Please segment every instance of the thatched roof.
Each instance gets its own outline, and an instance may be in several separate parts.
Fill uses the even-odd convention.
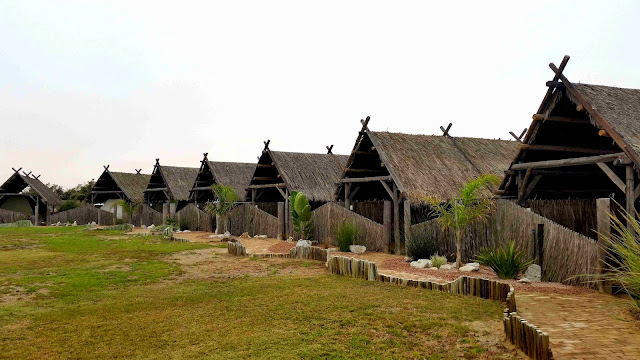
[[[237,193],[240,199],[244,199],[246,195],[246,189],[249,184],[256,167],[256,163],[246,163],[224,162],[208,161],[208,164],[213,176],[217,183],[231,186]]]
[[[493,174],[501,177],[508,167],[517,149],[517,143],[513,141],[497,140],[463,137],[450,138],[442,136],[430,135],[418,135],[384,132],[374,132],[368,131],[369,135],[378,150],[387,161],[386,167],[397,182],[399,190],[405,193],[408,199],[413,202],[422,202],[428,197],[434,197],[442,199],[450,199],[457,196],[461,187],[481,174]]]
[[[267,149],[263,153],[259,161],[261,165],[273,164],[281,178],[278,182],[283,182],[289,191],[303,192],[310,201],[323,202],[333,201],[335,185],[339,180],[348,156],[344,155],[330,154],[304,153],[273,151]],[[256,175],[260,170],[259,166],[251,179],[251,185],[263,184]]]
[[[117,172],[113,172],[106,170],[104,171],[109,173],[118,186],[124,193],[127,198],[134,203],[143,203],[143,194],[149,182],[151,175],[144,174]]]
[[[17,172],[14,173],[0,188],[0,193],[19,193],[28,187],[42,198],[42,201],[50,206],[59,206],[63,203],[59,196],[37,178],[32,175],[24,175]]]
[[[599,112],[604,118],[614,129],[621,136],[625,143],[632,147],[635,152],[640,154],[640,89],[630,89],[588,84],[572,84],[597,112]]]
[[[182,201],[188,200],[190,191],[198,173],[198,168],[179,167],[169,166],[159,166],[158,168],[167,187],[172,195],[173,200]]]

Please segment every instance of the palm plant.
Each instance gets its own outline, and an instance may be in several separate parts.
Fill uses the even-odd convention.
[[[460,192],[458,197],[449,201],[441,201],[437,199],[428,199],[432,209],[430,214],[437,217],[437,220],[443,229],[453,231],[456,243],[456,267],[461,267],[461,246],[462,238],[467,227],[476,221],[484,221],[489,214],[493,203],[490,199],[478,197],[478,192],[484,188],[499,183],[499,178],[494,175],[488,174],[482,175],[464,185]]]
[[[224,225],[224,231],[228,232],[228,216],[233,208],[234,204],[238,201],[239,197],[235,191],[231,186],[220,184],[215,184],[211,186],[211,188],[215,195],[217,200],[208,204],[207,205],[207,211],[214,215],[219,216]]]

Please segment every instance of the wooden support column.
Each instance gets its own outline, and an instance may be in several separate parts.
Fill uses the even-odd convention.
[[[633,165],[626,165],[626,186],[625,190],[626,196],[626,210],[628,214],[631,219],[635,219],[635,208],[634,204],[635,200],[634,191],[635,187],[634,183],[634,179],[635,173],[634,175]],[[626,225],[628,229],[632,231],[633,227],[630,222]]]
[[[256,204],[256,197],[257,189],[253,188],[252,190],[251,188],[252,201],[253,202],[251,202],[254,207]]]
[[[385,253],[390,253],[391,249],[390,248],[391,244],[392,210],[392,202],[387,200],[383,204],[383,239],[384,249]]]
[[[611,198],[600,198],[596,199],[597,219],[598,252],[597,274],[601,276],[606,272],[606,239],[611,235],[611,223],[610,219],[611,207]],[[611,288],[607,281],[606,281],[600,277],[598,280],[598,287],[600,292],[611,294]]]
[[[277,212],[278,224],[277,235],[277,239],[281,240],[285,240],[284,237],[284,230],[285,204],[284,202],[278,202],[277,205]]]
[[[34,226],[39,226],[39,207],[40,197],[38,196],[36,196],[35,212],[34,216],[35,214],[34,222],[35,222]]]
[[[400,254],[400,227],[399,218],[400,214],[399,203],[399,198],[397,192],[397,187],[394,181],[393,186],[393,214],[394,232],[395,254],[398,255]]]
[[[169,206],[168,202],[164,202],[162,205],[162,219],[163,225],[166,225],[167,221],[167,215],[169,211]]]
[[[345,183],[344,188],[345,195],[344,193],[345,199],[345,208],[348,210],[350,210],[350,203],[351,187],[351,183]]]
[[[216,228],[215,229],[215,234],[220,234],[222,231],[223,230],[221,218],[219,215],[215,215]]]
[[[285,189],[284,205],[285,209],[284,218],[284,228],[285,240],[289,239],[290,233],[290,220],[289,222],[290,216],[290,207],[289,194],[288,189]]]
[[[405,253],[408,257],[408,253],[407,251],[409,242],[411,241],[411,205],[409,199],[405,198],[404,203],[404,233],[405,249]]]

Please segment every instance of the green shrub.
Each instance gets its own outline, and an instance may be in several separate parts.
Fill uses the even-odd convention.
[[[430,257],[430,259],[432,267],[434,267],[438,269],[443,265],[445,265],[447,262],[447,258],[443,256],[441,256],[436,253]]]
[[[121,225],[127,223],[124,219],[116,219],[115,224],[117,225]]]
[[[507,248],[483,249],[477,256],[477,263],[491,267],[501,279],[514,279],[517,275],[528,267],[534,260],[528,260],[524,252],[515,246],[515,242],[511,242]]]
[[[112,230],[125,231],[129,231],[134,227],[130,224],[125,223],[123,224],[116,225],[105,227],[104,230]]]
[[[59,212],[65,211],[80,207],[81,205],[81,203],[79,201],[70,199],[71,200],[65,200],[58,209],[58,213]]]
[[[166,221],[166,225],[177,227],[177,221],[173,218],[171,217],[167,217]]]
[[[336,244],[342,252],[349,252],[349,246],[356,244],[359,242],[362,232],[360,228],[353,219],[352,220],[344,221],[337,228],[335,236],[336,240]]]
[[[410,241],[407,246],[407,252],[409,256],[416,260],[419,259],[428,259],[437,252],[437,239],[430,234],[423,233],[421,234],[416,234],[412,236]]]

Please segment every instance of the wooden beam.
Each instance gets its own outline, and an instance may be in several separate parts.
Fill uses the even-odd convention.
[[[257,164],[257,167],[260,168],[273,168],[276,166],[272,164]]]
[[[602,162],[597,163],[597,164],[600,169],[612,180],[612,182],[620,188],[622,192],[626,192],[626,186],[624,182],[609,168],[609,166]]]
[[[199,191],[212,191],[211,187],[207,186],[203,187],[196,187],[192,188],[192,191],[196,190]]]
[[[258,181],[275,181],[279,179],[276,177],[253,177],[253,179],[251,180]]]
[[[166,188],[156,188],[146,189],[145,192],[155,192],[166,191],[169,189],[165,187]]]
[[[527,198],[529,195],[533,190],[542,177],[541,175],[535,175],[531,181],[529,183],[524,191],[524,198]]]
[[[599,130],[598,133],[599,136],[606,137],[610,137],[608,133],[604,130]]]
[[[524,144],[520,144],[519,147],[521,150],[534,151],[546,151],[569,152],[579,153],[594,154],[606,154],[619,153],[615,150],[608,150],[588,148],[574,147],[567,146],[549,145],[540,145]]]
[[[511,166],[511,170],[521,170],[541,168],[550,168],[582,165],[595,164],[601,162],[611,162],[625,156],[624,153],[616,153],[612,154],[602,155],[596,156],[584,157],[542,161],[523,163],[518,163]]]
[[[569,117],[551,116],[545,117],[545,115],[543,114],[534,114],[532,117],[534,121],[541,121],[562,122],[569,123],[586,124],[590,124],[590,121],[588,119],[574,118]]]
[[[348,172],[359,173],[374,173],[379,172],[384,170],[378,169],[359,169],[351,168],[347,168],[344,170]]]
[[[349,183],[345,183],[347,184],[344,184],[344,199],[345,197],[344,205],[347,210],[350,210],[350,203],[351,199],[350,197],[351,185],[353,184]]]
[[[635,213],[636,213],[634,204],[635,202],[634,192],[635,184],[634,186],[635,178],[635,172],[632,165],[626,165],[626,193],[625,191],[626,198],[626,211],[631,219],[636,219]],[[627,228],[629,231],[633,231],[634,227],[632,222],[628,220],[627,224]]]
[[[254,189],[275,188],[286,188],[286,184],[284,183],[276,183],[272,184],[265,184],[255,185],[251,185],[246,189]]]
[[[375,151],[367,151],[356,150],[352,151],[352,154],[361,155],[377,155],[377,152]]]
[[[546,84],[547,87],[562,87],[565,85],[561,82],[555,81],[547,81]]]
[[[351,192],[350,197],[349,195],[350,200],[354,200],[353,199],[357,193],[360,189],[362,187],[358,186],[352,191]]]
[[[411,209],[410,202],[409,200],[405,198],[404,202],[403,200],[404,206],[403,222],[404,228],[404,233],[405,251],[405,255],[409,256],[408,255],[407,248],[408,250],[409,243],[411,240]]]
[[[120,190],[112,190],[110,191],[91,191],[92,194],[111,194],[122,193],[122,191]]]
[[[288,201],[287,196],[285,192],[285,191],[282,190],[282,188],[278,187],[275,188],[278,190],[285,200],[286,201]]]
[[[380,182],[381,184],[385,189],[388,193],[391,199],[393,200],[395,198],[396,194],[392,192],[391,188],[385,183],[387,182],[381,181]]]
[[[374,176],[374,177],[352,178],[344,178],[339,181],[342,183],[359,183],[370,182],[387,181],[392,180],[392,176]]]
[[[524,203],[525,199],[524,194],[525,196],[525,190],[530,177],[532,173],[533,169],[527,169],[524,176],[521,181],[518,185],[519,190],[518,199],[519,203]]]

